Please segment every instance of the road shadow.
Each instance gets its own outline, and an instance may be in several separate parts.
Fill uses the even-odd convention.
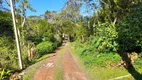
[[[132,75],[135,80],[142,80],[142,74],[139,73],[135,68],[132,63],[131,59],[128,55],[128,53],[121,53],[119,54],[125,64],[123,65],[126,70]]]

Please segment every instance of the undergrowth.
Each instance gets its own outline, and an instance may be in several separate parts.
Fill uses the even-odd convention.
[[[74,56],[75,58],[76,56],[77,61],[82,68],[83,66],[83,68],[86,73],[90,78],[90,80],[105,80],[112,79],[117,77],[124,76],[129,74],[122,66],[120,67],[116,66],[121,62],[121,58],[117,53],[113,52],[100,53],[90,48],[89,47],[88,45],[84,44],[76,45],[75,43],[71,43],[70,46],[70,48]],[[132,76],[120,79],[121,80],[133,80]],[[88,49],[90,49],[90,51],[88,50],[87,49],[84,53],[85,48]]]

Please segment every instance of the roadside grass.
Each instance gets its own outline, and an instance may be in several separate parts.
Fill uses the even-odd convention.
[[[129,74],[127,70],[126,70],[122,67],[118,68],[120,67],[114,67],[112,66],[106,67],[107,64],[104,64],[108,61],[110,63],[116,63],[112,60],[119,60],[119,56],[110,54],[108,53],[107,55],[99,54],[99,55],[98,59],[96,56],[95,60],[93,55],[88,56],[84,55],[86,56],[82,56],[79,54],[83,51],[82,50],[81,48],[74,48],[72,45],[72,43],[70,43],[70,50],[75,60],[79,65],[80,67],[86,74],[89,78],[91,80],[107,80],[122,76],[124,76]],[[128,76],[130,77],[127,77],[119,79],[120,80],[134,80],[132,76]],[[108,56],[114,57],[110,59],[109,58]]]
[[[65,49],[64,46],[57,57],[58,57],[56,64],[55,76],[55,80],[63,80],[63,73],[62,62],[61,62],[64,52],[65,54]]]
[[[36,62],[36,63],[27,68],[24,75],[22,76],[22,80],[33,80],[34,73],[36,72],[36,71],[40,66],[42,64],[46,61],[46,57],[47,58],[52,54],[49,54],[45,55],[40,58],[34,61]]]
[[[142,58],[138,58],[137,61],[136,59],[134,63],[133,63],[136,70],[141,74],[142,74]]]

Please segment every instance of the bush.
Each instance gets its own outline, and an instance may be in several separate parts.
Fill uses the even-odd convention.
[[[53,43],[46,41],[47,42],[42,42],[37,45],[36,48],[37,57],[40,57],[45,54],[53,51],[54,47]]]
[[[16,48],[14,44],[14,41],[11,37],[3,36],[1,37],[0,38],[0,62],[2,66],[2,68],[17,69],[18,69],[17,63],[17,59]]]
[[[116,40],[119,45],[119,47],[118,51],[132,52],[136,50],[132,50],[139,46],[142,47],[142,22],[141,24],[142,20],[142,7],[141,3],[138,5],[133,6],[131,10],[130,15],[125,18],[120,22],[118,23],[116,27],[116,31],[118,32],[118,36],[117,40]]]

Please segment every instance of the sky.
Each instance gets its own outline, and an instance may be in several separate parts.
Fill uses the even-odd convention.
[[[36,12],[32,12],[29,10],[27,10],[27,16],[29,16],[34,15],[39,16],[45,13],[47,11],[45,10],[54,11],[60,12],[61,10],[65,5],[66,0],[29,0],[29,2],[32,8],[36,10]],[[90,14],[86,13],[85,12],[85,7],[82,7],[81,10],[81,14],[85,16],[88,16]]]
[[[63,7],[64,7],[65,3],[66,0],[30,0],[29,2],[32,8],[36,10],[36,12],[32,12],[29,10],[27,10],[27,16],[34,15],[38,16],[45,13],[47,11],[45,10],[54,11],[60,12]]]
[[[36,10],[36,12],[31,12],[33,11],[27,10],[26,13],[27,17],[30,16],[38,16],[43,15],[48,9],[48,11],[52,11],[61,12],[61,11],[65,5],[65,4],[67,0],[29,0],[29,3],[32,8]],[[84,16],[90,16],[94,14],[92,13],[88,13],[84,11],[86,11],[86,7],[84,6],[82,6],[81,9],[81,14]],[[6,4],[2,5],[6,7],[6,8],[10,9],[8,5]]]

